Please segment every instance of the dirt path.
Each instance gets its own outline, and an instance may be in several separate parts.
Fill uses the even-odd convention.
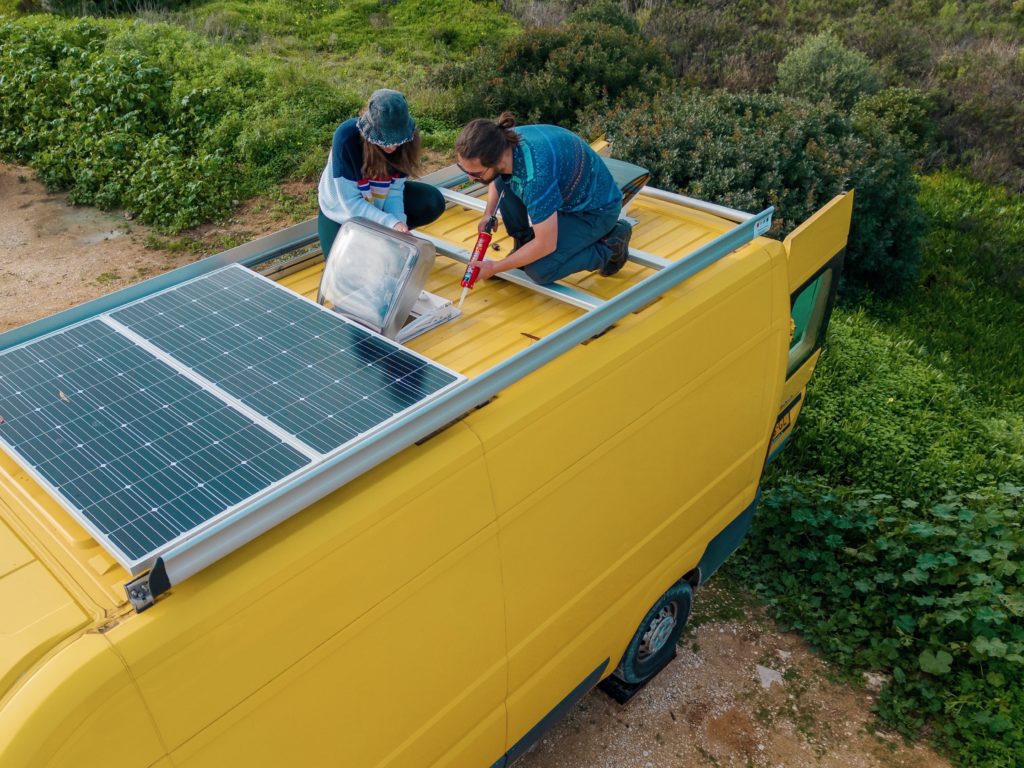
[[[620,706],[599,692],[591,692],[518,766],[525,768],[694,768],[715,767],[798,768],[809,766],[844,768],[942,768],[949,765],[925,747],[909,748],[892,736],[872,735],[871,693],[833,682],[831,672],[796,636],[779,632],[761,609],[712,582],[696,598],[693,621],[675,660],[627,706]],[[0,331],[15,327],[189,262],[205,254],[280,229],[309,212],[311,185],[296,185],[284,194],[291,200],[251,203],[227,224],[206,227],[177,238],[162,238],[116,214],[68,206],[63,196],[47,194],[28,169],[0,164]],[[157,241],[171,248],[149,248]]]
[[[199,258],[274,231],[309,217],[315,208],[314,184],[291,184],[276,201],[267,199],[250,202],[232,220],[216,225],[209,225],[172,237],[162,236],[118,213],[68,205],[65,195],[49,195],[25,167],[0,164],[0,332],[108,293],[145,278],[182,266]]]

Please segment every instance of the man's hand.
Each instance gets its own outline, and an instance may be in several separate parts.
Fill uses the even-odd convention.
[[[478,222],[478,233],[482,233],[486,231],[488,227],[487,226],[492,216],[485,213],[484,217]]]
[[[409,227],[403,222],[397,222],[392,228],[397,231],[403,233],[408,234],[410,231]]]
[[[500,262],[484,259],[474,263],[479,267],[478,281],[488,279],[502,270],[500,268]]]

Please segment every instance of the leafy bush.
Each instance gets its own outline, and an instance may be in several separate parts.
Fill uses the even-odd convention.
[[[646,36],[669,52],[675,74],[687,86],[738,92],[763,92],[773,87],[780,62],[789,58],[779,75],[783,92],[819,99],[829,90],[837,103],[852,104],[857,93],[874,92],[879,78],[936,96],[930,118],[939,124],[954,163],[964,162],[976,177],[1018,190],[1024,189],[1024,158],[1021,154],[1024,104],[1024,58],[1020,53],[1024,6],[1017,0],[986,0],[982,2],[827,3],[813,0],[798,4],[694,0],[684,3],[628,3]]]
[[[939,61],[935,85],[945,97],[948,109],[942,120],[942,130],[956,156],[966,163],[977,178],[1006,186],[1018,192],[1024,191],[1024,147],[1020,138],[1024,133],[1024,52],[1019,44],[986,40],[976,42],[945,54]]]
[[[640,31],[640,26],[633,17],[625,12],[621,4],[615,0],[596,0],[579,6],[568,16],[565,23],[570,26],[577,26],[582,24],[593,23],[621,29],[631,35],[638,35]]]
[[[881,88],[882,82],[881,76],[864,54],[845,47],[837,37],[830,33],[822,33],[806,40],[786,56],[779,65],[777,75],[777,88],[780,93],[817,102],[829,99],[840,108],[848,110],[863,96],[875,93]]]
[[[768,89],[774,81],[777,66],[787,51],[792,34],[784,34],[767,21],[780,6],[761,3],[754,7],[741,8],[739,3],[688,2],[655,4],[643,19],[643,33],[664,48],[669,54],[675,74],[685,85],[710,89],[723,88],[733,91],[760,91]]]
[[[141,10],[172,10],[183,5],[187,5],[190,0],[27,0],[26,4],[48,12],[72,16],[101,15],[112,15],[126,13],[134,13]]]
[[[0,25],[0,155],[30,164],[50,189],[68,189],[72,202],[132,210],[144,222],[172,232],[226,214],[240,200],[295,171],[312,152],[320,152],[340,118],[353,114],[361,103],[320,80],[284,66],[246,58],[170,26],[32,17]]]
[[[933,117],[936,106],[933,99],[923,92],[905,87],[891,87],[861,98],[853,107],[852,118],[857,124],[865,126],[876,120],[883,131],[895,137],[908,152],[919,159],[921,166],[933,165],[940,152],[938,132]]]
[[[1024,567],[1023,487],[1009,483],[972,493],[948,495],[931,505],[862,490],[834,490],[815,480],[783,477],[764,495],[749,538],[735,562],[746,581],[774,604],[778,617],[847,668],[883,670],[890,676],[879,701],[879,715],[907,735],[928,727],[932,736],[965,766],[1012,765],[1024,752]]]
[[[652,170],[654,184],[741,209],[755,212],[771,205],[776,207],[777,232],[784,235],[839,192],[856,187],[857,194],[844,275],[844,292],[866,289],[885,294],[896,293],[912,284],[917,270],[922,219],[915,197],[917,186],[912,173],[912,157],[882,119],[872,119],[869,113],[855,120],[826,106],[775,95],[736,96],[728,94],[670,93],[633,107],[621,106],[602,113],[591,113],[583,128],[593,136],[604,132],[613,142],[616,155]]]
[[[802,413],[791,446],[778,460],[782,468],[791,472],[813,471],[832,484],[870,487],[924,500],[941,487],[971,488],[976,484],[1024,479],[1024,418],[1018,413],[988,410],[973,400],[967,381],[944,372],[928,361],[929,353],[907,337],[887,330],[881,323],[860,312],[833,314],[822,359],[808,389],[808,406]]]
[[[481,116],[494,116],[508,108],[524,121],[574,125],[585,108],[614,103],[628,91],[652,94],[662,87],[669,70],[667,58],[660,50],[637,35],[602,23],[570,20],[563,29],[537,29],[507,42],[496,51],[486,50],[465,64],[448,67],[441,76],[457,88],[455,115],[462,121]]]

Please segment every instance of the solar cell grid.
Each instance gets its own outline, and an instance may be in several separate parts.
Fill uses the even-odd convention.
[[[112,544],[127,565],[308,464],[307,458],[96,319],[0,356],[0,439],[21,455],[93,533]]]
[[[240,267],[231,267],[112,313],[112,318],[321,453],[328,453],[412,407],[458,380],[456,376],[392,343],[344,320]]]

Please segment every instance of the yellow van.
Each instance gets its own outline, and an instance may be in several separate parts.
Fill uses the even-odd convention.
[[[276,351],[255,366],[279,385],[273,367],[301,357],[307,345],[328,356],[335,336],[354,333],[314,303],[324,266],[311,221],[0,336],[0,761],[4,768],[296,766],[509,766],[571,704],[601,681],[625,698],[671,660],[695,591],[739,544],[753,516],[764,466],[793,430],[829,317],[850,220],[853,193],[837,197],[781,243],[766,237],[772,210],[748,214],[643,186],[643,175],[619,164],[634,226],[630,262],[613,278],[590,273],[544,288],[513,272],[475,287],[458,317],[398,346],[364,333],[355,343],[353,409],[372,402],[374,387],[399,388],[415,380],[425,391],[380,417],[352,444],[314,447],[327,420],[304,422],[299,399],[272,412],[245,397],[206,392],[203,383],[224,365],[223,383],[258,375],[239,349]],[[444,217],[417,234],[437,251],[426,289],[456,299],[484,199],[454,166],[429,177],[450,201]],[[259,337],[195,362],[188,351],[206,344],[208,321],[226,335],[240,330],[229,315],[243,304],[267,315]],[[169,490],[148,510],[129,502],[180,482],[181,464],[209,479]],[[204,513],[209,487],[229,476],[227,507]],[[226,442],[252,448],[224,470]],[[145,468],[146,458],[181,449],[182,457]],[[203,424],[207,443],[191,445]],[[305,322],[318,331],[298,341]]]

